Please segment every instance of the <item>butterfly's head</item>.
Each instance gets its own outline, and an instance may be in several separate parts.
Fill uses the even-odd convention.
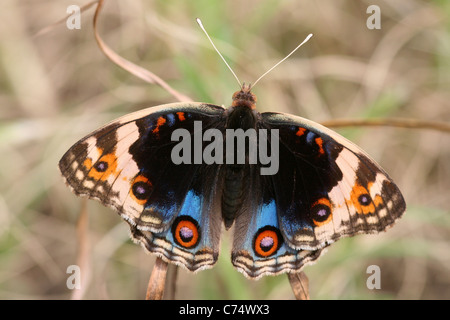
[[[252,110],[256,109],[256,103],[257,99],[255,95],[251,92],[251,85],[247,85],[244,83],[241,88],[241,90],[237,91],[233,94],[232,101],[233,99],[232,105],[233,107],[240,106],[245,106]]]

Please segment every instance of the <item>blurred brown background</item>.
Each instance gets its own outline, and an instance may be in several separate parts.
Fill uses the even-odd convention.
[[[229,105],[237,84],[196,24],[195,18],[200,17],[211,36],[242,81],[252,82],[292,50],[310,33],[315,34],[308,43],[260,82],[254,91],[258,96],[258,111],[276,111],[292,113],[318,122],[333,119],[409,118],[450,122],[450,1],[403,0],[395,1],[314,0],[278,1],[273,0],[225,1],[202,1],[112,0],[107,2],[100,20],[100,34],[117,53],[157,74],[174,87],[194,100]],[[64,18],[69,5],[85,5],[87,1],[1,0],[0,8],[0,299],[70,299],[75,293],[66,286],[68,266],[77,264],[78,243],[76,226],[82,203],[64,184],[57,169],[58,160],[73,143],[110,120],[141,108],[176,101],[161,88],[147,84],[114,65],[102,54],[94,40],[92,27],[93,7],[81,14],[81,29],[69,30],[64,23],[52,26],[54,22]],[[309,278],[311,299],[450,299],[450,206],[448,201],[450,185],[450,146],[448,134],[431,130],[388,128],[346,128],[337,130],[362,147],[388,171],[404,194],[408,207],[405,216],[385,234],[339,240],[315,264],[304,269]],[[115,213],[94,201],[88,201],[89,225],[87,262],[83,270],[83,290],[74,296],[91,299],[143,299],[155,258],[129,240],[127,224]],[[231,267],[229,233],[223,236],[221,256],[213,269],[194,274],[179,270],[176,299],[293,299],[287,276],[267,277],[259,281],[249,281]],[[368,290],[366,268],[377,264],[381,271],[381,290]],[[381,9],[381,29],[369,29],[365,23],[371,15],[365,12],[371,4]],[[47,33],[34,35],[47,26]]]

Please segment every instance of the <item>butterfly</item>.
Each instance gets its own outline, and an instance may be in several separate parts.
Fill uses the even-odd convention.
[[[231,258],[233,266],[247,277],[252,279],[289,272],[299,272],[305,265],[318,259],[326,247],[341,238],[364,233],[378,233],[390,227],[402,216],[406,206],[400,190],[384,170],[361,149],[335,132],[312,121],[293,115],[271,112],[259,113],[256,109],[256,97],[251,90],[251,86],[242,85],[241,89],[235,93],[230,108],[199,102],[174,103],[148,108],[122,117],[91,133],[73,145],[60,160],[59,168],[67,184],[76,195],[99,200],[103,204],[116,210],[129,225],[132,239],[167,262],[176,264],[194,272],[212,267],[218,259],[222,228],[234,228]],[[230,132],[235,133],[234,139],[228,139]],[[236,142],[243,136],[241,146]],[[265,152],[251,152],[265,148]],[[251,130],[260,135],[250,135]]]

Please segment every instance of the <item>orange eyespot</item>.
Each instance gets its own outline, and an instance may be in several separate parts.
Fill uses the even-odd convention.
[[[331,209],[331,204],[328,198],[322,197],[324,198],[320,198],[316,201],[315,201],[311,207],[311,212],[310,210],[312,220],[316,226],[321,226],[326,224],[330,222],[332,218]]]
[[[138,204],[143,205],[145,204],[151,194],[153,190],[153,187],[150,181],[146,177],[142,175],[138,175],[134,180],[130,190],[130,193],[132,197]]]
[[[271,226],[267,226],[258,230],[255,236],[254,243],[254,250],[257,256],[264,257],[268,257],[274,254],[278,250],[281,245],[282,241],[282,237],[277,228]]]
[[[111,174],[117,174],[116,169],[117,171],[117,159],[114,153],[109,153],[111,154],[106,154],[101,157],[97,162],[93,163],[92,159],[88,158],[84,161],[83,165],[89,170],[88,176],[96,180],[106,181]],[[99,154],[103,153],[103,149],[99,148],[98,149]]]
[[[349,204],[353,206],[358,214],[371,214],[375,213],[375,206],[369,193],[367,189],[363,186],[357,183],[353,187],[351,192]],[[379,199],[376,200],[379,202]]]
[[[188,249],[194,247],[199,242],[200,234],[198,224],[194,219],[188,216],[180,216],[174,222],[172,230],[174,239],[177,244],[183,247]]]

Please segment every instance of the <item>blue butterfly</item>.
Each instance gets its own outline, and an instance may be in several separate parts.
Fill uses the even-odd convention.
[[[318,259],[324,248],[341,238],[363,233],[377,233],[385,230],[401,217],[406,207],[401,192],[384,170],[362,150],[338,134],[310,120],[287,114],[256,111],[256,98],[250,87],[244,85],[233,96],[233,102],[229,108],[205,103],[175,103],[149,108],[121,117],[83,138],[70,148],[59,162],[59,168],[68,185],[75,194],[99,200],[105,205],[115,209],[130,226],[132,238],[146,249],[168,262],[177,264],[193,272],[213,267],[218,258],[222,228],[235,227],[231,256],[232,264],[248,278],[257,279],[265,275],[275,275],[287,272],[299,272],[303,266]],[[232,131],[246,133],[252,130],[265,133],[255,139],[247,135],[242,149],[225,138]],[[272,172],[262,174],[274,164],[266,161],[268,157],[252,157],[251,150],[256,150],[267,145],[267,155],[277,162]],[[204,154],[218,161],[205,161]],[[229,151],[237,152],[231,157],[226,158]]]

